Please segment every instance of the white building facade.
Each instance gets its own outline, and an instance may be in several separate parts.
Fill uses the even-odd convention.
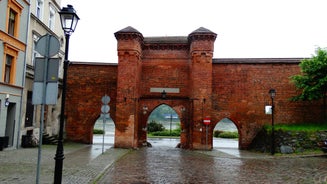
[[[23,120],[21,126],[21,134],[32,136],[37,139],[39,139],[40,126],[41,122],[41,105],[32,105],[34,75],[35,63],[35,58],[42,57],[35,49],[36,44],[40,37],[49,34],[57,38],[60,43],[60,49],[58,54],[52,57],[60,58],[59,73],[59,77],[61,80],[64,55],[64,33],[61,27],[60,19],[59,15],[61,0],[32,0],[31,4],[30,23],[28,34],[26,69],[26,79],[24,87],[24,91],[22,113]],[[43,132],[50,135],[57,135],[59,128],[59,124],[61,101],[61,90],[59,89],[57,105],[45,105],[44,122]]]

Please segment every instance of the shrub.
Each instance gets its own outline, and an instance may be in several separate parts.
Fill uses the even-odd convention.
[[[93,134],[104,134],[104,131],[100,129],[93,129]]]
[[[149,133],[150,136],[166,136],[166,137],[170,136],[179,137],[181,133],[181,129],[180,125],[175,129],[171,130],[171,131],[164,128],[164,129],[160,131],[150,132]]]
[[[148,122],[147,131],[149,132],[153,132],[164,131],[165,129],[165,128],[162,124],[155,122],[157,121],[152,120],[149,124]]]
[[[221,132],[218,137],[223,138],[238,138],[238,132],[231,132],[225,131],[227,132]]]
[[[224,131],[218,130],[214,130],[214,137],[219,137],[219,133],[220,134]]]
[[[168,130],[153,132],[150,134],[153,136],[180,136],[180,129],[174,129],[176,130],[172,130],[171,132]]]

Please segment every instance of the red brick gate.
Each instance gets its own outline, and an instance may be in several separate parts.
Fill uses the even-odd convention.
[[[239,131],[239,146],[242,150],[247,148],[256,134],[264,124],[270,123],[271,116],[264,114],[264,106],[270,103],[268,92],[270,88],[275,88],[277,92],[276,100],[276,123],[290,123],[319,121],[319,104],[289,102],[289,98],[296,94],[294,85],[290,83],[289,76],[299,73],[298,59],[213,59],[214,43],[217,35],[206,28],[199,28],[187,36],[177,37],[145,37],[132,27],[128,27],[115,33],[118,44],[118,65],[87,63],[74,63],[69,67],[67,105],[66,109],[67,121],[66,128],[67,138],[76,141],[87,143],[92,143],[92,132],[94,123],[99,115],[101,104],[101,98],[105,93],[111,97],[110,108],[110,114],[115,123],[115,147],[130,148],[143,146],[146,142],[146,124],[148,116],[158,106],[162,104],[168,105],[176,111],[181,120],[181,148],[206,149],[206,133],[202,118],[210,117],[212,122],[209,127],[209,148],[212,148],[212,134],[215,126],[222,118],[229,118],[235,123]],[[146,113],[143,107],[147,107]]]

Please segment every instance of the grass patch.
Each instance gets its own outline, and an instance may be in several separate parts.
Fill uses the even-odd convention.
[[[326,131],[327,129],[327,125],[326,123],[322,124],[306,123],[302,123],[304,124],[280,124],[274,125],[274,129],[276,130],[289,131],[305,131],[309,132],[322,131]],[[265,125],[264,129],[265,128],[267,130],[271,130],[272,126],[270,125]]]
[[[238,138],[238,132],[231,132],[225,131],[227,132],[223,132],[218,135],[218,137],[223,138]]]
[[[149,123],[147,129],[148,127],[148,136],[151,137],[179,137],[181,133],[181,129],[179,124],[179,127],[177,129],[169,130],[165,129],[165,127],[161,124],[154,121],[153,121]]]
[[[170,136],[179,137],[180,135],[180,129],[174,129],[176,130],[172,130],[171,132],[168,130],[153,132],[151,132],[150,131],[149,136],[161,136],[166,137]]]
[[[214,133],[214,137],[225,138],[230,138],[232,139],[237,138],[239,137],[238,132],[224,131],[219,130],[215,130]]]

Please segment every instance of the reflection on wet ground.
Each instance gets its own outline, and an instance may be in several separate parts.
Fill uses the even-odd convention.
[[[218,150],[227,154],[231,154],[237,157],[240,157],[240,150],[238,150],[238,140],[236,139],[213,138],[213,148],[214,150]],[[102,145],[104,141],[104,145],[108,148],[113,146],[114,142],[114,136],[111,134],[106,134],[103,139],[103,135],[94,135],[93,142],[93,147],[99,151],[100,148],[100,152],[94,151],[96,153],[100,154],[102,151]],[[178,138],[148,138],[148,142],[151,143],[152,147],[164,147],[175,148],[180,141],[180,139]]]
[[[175,148],[180,141],[178,138],[148,138],[148,142],[152,144],[152,148],[142,148],[127,155],[113,164],[108,170],[99,183],[327,183],[327,163],[325,157],[299,157],[291,158],[279,157],[274,157],[268,154],[253,153],[248,151],[238,149],[238,139],[232,139],[213,138],[213,151],[192,151]],[[114,141],[112,137],[105,135],[105,143],[112,146]],[[101,137],[96,141],[95,145],[101,145],[102,139]]]
[[[254,154],[247,152],[239,152],[237,156],[228,155],[220,151],[220,149],[211,151],[193,151],[164,146],[156,146],[149,148],[142,148],[131,152],[110,166],[99,182],[108,184],[111,183],[120,184],[131,183],[150,184],[182,183],[235,183],[326,183],[327,179],[327,163],[324,157],[293,157],[295,158],[276,157],[259,154]],[[234,148],[223,148],[223,150],[238,150]],[[171,140],[166,140],[163,142],[168,142]]]
[[[213,138],[213,150],[218,150],[227,154],[230,154],[234,156],[239,157],[241,156],[241,150],[238,150],[238,139]],[[107,123],[105,123],[105,127],[104,129],[106,133],[104,137],[102,136],[104,135],[94,135],[93,138],[93,145],[98,147],[98,146],[103,144],[106,145],[113,146],[114,142],[114,123],[111,121],[107,121]],[[151,143],[152,147],[166,147],[175,148],[180,141],[180,138],[148,138],[148,142]],[[216,128],[219,129],[227,131],[237,131],[237,129],[235,125],[229,120],[224,120],[219,123]],[[102,119],[99,119],[95,125],[94,129],[103,129],[103,123]],[[100,147],[100,153],[102,153],[102,149]]]
[[[326,157],[275,157],[268,154],[254,153],[243,150],[238,150],[238,140],[214,138],[214,149],[211,151],[194,151],[179,149],[174,147],[179,143],[179,139],[169,138],[149,138],[148,140],[153,146],[149,148],[141,148],[131,152],[111,165],[98,183],[143,183],[219,183],[327,183],[327,166]]]

